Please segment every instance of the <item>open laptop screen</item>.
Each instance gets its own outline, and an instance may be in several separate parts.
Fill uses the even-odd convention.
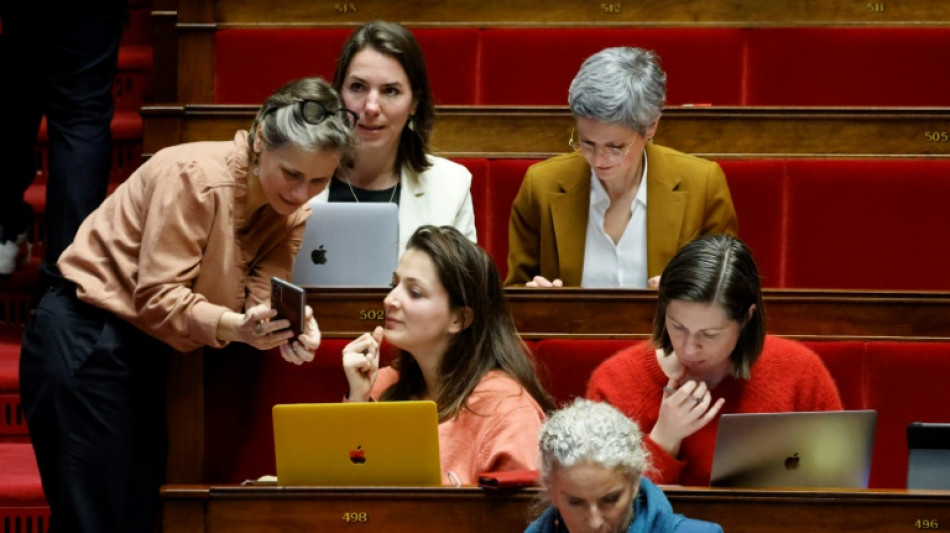
[[[438,434],[438,418],[436,404],[430,401],[391,402],[288,404],[274,405],[273,412],[277,480],[280,485],[337,486],[441,486]]]
[[[294,283],[301,286],[336,287],[343,286],[384,287],[390,286],[399,255],[398,226],[398,205],[389,203],[320,203],[311,201],[312,214],[307,221],[302,245],[294,266]]]
[[[817,487],[867,488],[869,478],[877,415],[873,410],[841,411],[735,414],[723,414],[719,421],[710,484],[714,486],[743,487]]]

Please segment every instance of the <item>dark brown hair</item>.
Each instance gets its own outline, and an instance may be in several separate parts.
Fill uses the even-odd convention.
[[[741,326],[739,337],[730,357],[733,367],[732,376],[748,380],[751,368],[761,353],[764,345],[766,326],[759,273],[751,252],[741,240],[727,235],[713,235],[696,239],[680,249],[668,264],[661,275],[657,309],[654,319],[653,343],[668,355],[674,351],[666,326],[666,314],[669,303],[674,300],[719,305],[727,318],[738,321]],[[749,310],[754,304],[755,308],[750,317]]]
[[[443,356],[440,369],[441,389],[437,401],[440,421],[455,416],[465,407],[467,398],[485,375],[492,370],[502,370],[514,379],[547,411],[553,408],[553,401],[536,378],[533,358],[516,331],[497,268],[486,252],[451,226],[437,227],[429,225],[418,228],[408,242],[408,249],[422,251],[433,261],[440,281],[448,294],[450,308],[454,311],[471,310],[471,323],[453,337]],[[419,396],[427,390],[420,368],[409,353],[401,350],[393,366],[399,370],[399,380],[382,393],[381,400],[406,400]]]
[[[426,157],[434,116],[434,108],[424,56],[415,38],[409,30],[399,24],[381,21],[373,21],[365,24],[356,30],[347,40],[337,61],[333,85],[336,90],[342,92],[342,86],[351,62],[355,55],[366,48],[370,48],[382,54],[392,57],[398,61],[405,72],[410,84],[413,97],[416,101],[416,109],[401,134],[394,170],[398,173],[404,165],[408,165],[417,173],[425,170],[431,166]]]

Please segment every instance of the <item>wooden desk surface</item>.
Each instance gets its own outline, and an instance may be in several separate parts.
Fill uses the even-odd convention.
[[[947,131],[950,110],[942,108],[768,107],[673,107],[665,108],[656,141],[687,153],[709,158],[804,157],[950,157],[950,143],[932,141],[927,133]],[[527,158],[542,159],[568,151],[567,141],[574,122],[567,107],[519,106],[439,106],[430,145],[438,155],[457,158]],[[151,154],[163,147],[184,142],[230,139],[236,130],[248,128],[257,110],[255,105],[152,105],[142,107],[144,154]]]
[[[821,290],[766,290],[764,295],[769,333],[799,339],[928,340],[950,340],[950,293],[920,292],[868,292]],[[527,339],[554,338],[644,338],[650,336],[656,304],[656,291],[639,290],[545,289],[508,288],[507,292],[518,331]],[[388,289],[328,289],[308,288],[308,300],[326,337],[355,337],[383,322],[382,301]]]
[[[164,503],[163,520],[165,533],[235,533],[271,531],[292,532],[443,532],[521,532],[530,520],[532,505],[539,498],[537,489],[495,492],[474,488],[451,489],[345,488],[294,488],[274,486],[241,487],[240,486],[166,486],[162,492]],[[676,512],[720,523],[728,533],[811,532],[852,531],[890,533],[931,529],[950,524],[950,491],[905,491],[851,490],[833,491],[749,490],[664,487]]]

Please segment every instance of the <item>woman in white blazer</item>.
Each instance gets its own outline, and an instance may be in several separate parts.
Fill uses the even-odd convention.
[[[318,202],[391,202],[399,203],[399,230],[400,250],[405,250],[406,243],[417,227],[425,224],[454,226],[469,239],[477,241],[470,190],[472,174],[462,165],[428,154],[428,142],[434,118],[434,106],[423,56],[416,39],[405,27],[394,23],[375,21],[362,26],[349,37],[337,62],[334,85],[343,97],[346,107],[360,114],[356,128],[357,146],[353,160],[343,165],[326,190],[311,201]]]

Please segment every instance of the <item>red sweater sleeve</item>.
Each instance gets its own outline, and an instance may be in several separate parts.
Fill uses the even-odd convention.
[[[647,342],[622,350],[605,361],[592,373],[585,396],[589,399],[609,403],[614,406],[637,423],[646,436],[644,442],[650,458],[651,468],[648,475],[652,481],[663,484],[681,484],[681,476],[686,463],[671,455],[649,438],[649,434],[656,423],[663,394],[662,389],[666,379],[655,360],[655,350],[651,344]]]

